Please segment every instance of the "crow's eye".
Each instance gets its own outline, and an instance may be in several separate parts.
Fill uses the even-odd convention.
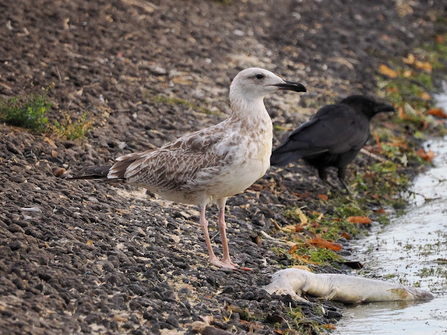
[[[255,77],[260,80],[261,79],[265,78],[265,75],[263,74],[257,74]]]

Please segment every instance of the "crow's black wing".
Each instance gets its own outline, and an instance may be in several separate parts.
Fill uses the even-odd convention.
[[[308,121],[293,131],[285,142],[273,150],[271,161],[271,165],[285,165],[297,159],[325,152],[333,154],[340,154],[354,149],[359,150],[364,144],[368,138],[369,134],[369,120],[361,113],[357,112],[347,105],[341,104],[327,105],[321,109]]]

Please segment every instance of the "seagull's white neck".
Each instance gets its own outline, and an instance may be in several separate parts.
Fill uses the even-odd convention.
[[[270,138],[272,137],[272,124],[271,119],[266,109],[263,101],[263,97],[243,97],[240,95],[230,93],[231,114],[228,121],[234,123],[241,123],[241,129],[244,129],[249,132],[256,132],[260,135]]]

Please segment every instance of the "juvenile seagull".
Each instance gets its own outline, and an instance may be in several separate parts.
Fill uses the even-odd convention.
[[[351,163],[365,144],[370,136],[370,120],[379,113],[395,111],[394,107],[385,103],[379,103],[360,95],[353,95],[343,99],[340,103],[324,106],[307,122],[303,124],[292,132],[284,143],[273,150],[271,161],[271,166],[282,166],[301,158],[309,164],[317,169],[320,178],[328,184],[326,168],[331,166],[338,169],[338,179],[349,194],[349,189],[345,181],[347,165]]]
[[[243,191],[264,175],[270,164],[270,157],[272,146],[272,123],[263,102],[264,95],[279,90],[290,90],[298,92],[306,92],[305,88],[302,84],[286,81],[265,69],[257,68],[250,68],[242,71],[235,77],[230,87],[230,95],[231,113],[228,119],[218,124],[182,137],[158,149],[125,155],[117,158],[117,162],[111,166],[87,167],[72,179],[102,179],[112,181],[121,181],[145,188],[168,200],[182,203],[199,205],[201,210],[200,217],[200,225],[204,235],[210,262],[219,267],[234,269],[238,266],[231,261],[226,234],[225,207],[227,198]],[[218,226],[223,246],[223,258],[219,260],[213,252],[208,231],[208,223],[205,217],[206,206],[210,203],[216,203],[219,209]]]

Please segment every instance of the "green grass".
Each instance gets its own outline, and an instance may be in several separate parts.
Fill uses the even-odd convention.
[[[57,134],[62,137],[66,138],[70,140],[84,139],[87,132],[92,129],[93,125],[93,120],[87,120],[87,111],[77,120],[73,120],[71,116],[67,113],[63,113],[63,120],[59,123],[56,119],[52,128],[53,132]]]
[[[75,121],[72,116],[65,112],[61,112],[63,119],[60,121],[55,120],[54,123],[50,123],[48,119],[47,114],[54,105],[47,98],[47,91],[52,87],[48,87],[43,94],[36,95],[34,94],[12,97],[6,100],[0,101],[0,121],[12,126],[25,128],[33,131],[37,133],[52,133],[58,136],[72,140],[83,139],[87,133],[93,126],[93,121],[87,119],[87,112]]]
[[[40,132],[44,131],[48,123],[48,120],[46,116],[47,111],[54,105],[47,100],[46,94],[41,95],[32,95],[20,97],[13,97],[3,101],[0,104],[0,120],[12,126],[21,127]]]

